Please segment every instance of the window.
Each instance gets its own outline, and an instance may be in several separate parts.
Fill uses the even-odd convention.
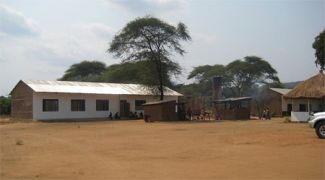
[[[43,99],[43,112],[54,112],[58,111],[58,99]]]
[[[96,111],[108,111],[109,109],[109,100],[96,100]]]
[[[85,111],[85,100],[79,99],[80,100],[76,99],[75,100],[71,100],[71,111]]]
[[[142,105],[143,104],[147,103],[146,102],[145,100],[135,100],[135,110],[143,110]]]
[[[302,112],[306,112],[306,104],[299,104],[299,111]]]

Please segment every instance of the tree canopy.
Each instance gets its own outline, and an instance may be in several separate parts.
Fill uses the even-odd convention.
[[[170,75],[174,70],[165,65],[178,64],[172,61],[171,56],[174,53],[182,55],[186,52],[181,46],[180,41],[187,41],[191,39],[188,33],[186,26],[182,23],[180,23],[175,27],[159,19],[149,16],[138,18],[130,22],[115,36],[110,45],[108,52],[113,53],[115,57],[122,58],[122,62],[141,61],[151,61],[153,66],[145,68],[154,68],[154,71],[152,75],[158,81],[151,81],[146,84],[156,88],[160,94],[160,99],[163,100],[164,96],[164,91],[163,87],[167,84],[165,80],[170,78],[163,77],[166,75]]]
[[[226,66],[217,64],[212,66],[210,65],[206,65],[194,67],[194,68],[190,73],[188,76],[188,79],[192,79],[193,78],[197,80],[199,82],[210,82],[212,77],[215,76],[224,76],[225,74],[225,67]]]
[[[152,66],[152,62],[150,61],[141,61],[137,62],[129,62],[108,66],[106,70],[101,77],[101,80],[105,82],[116,83],[130,83],[149,84],[153,84],[152,80],[153,81],[157,81],[155,80],[157,79],[152,77],[152,74],[154,74],[155,69],[149,68],[147,68]],[[163,66],[168,68],[168,70],[163,72],[165,77],[164,82],[165,82],[167,86],[173,86],[172,80],[171,80],[169,75],[165,74],[171,72],[176,73],[180,73],[180,67],[176,64],[168,64]]]
[[[120,83],[125,83],[148,84],[153,84],[152,80],[153,82],[158,80],[151,75],[155,73],[155,69],[149,68],[147,67],[153,67],[153,62],[149,61],[127,62],[118,64],[113,64],[107,67],[103,62],[93,61],[91,62],[87,61],[83,61],[83,62],[72,65],[66,72],[63,77],[58,80],[77,81],[99,82]],[[171,63],[167,64],[164,64],[164,81],[169,87],[174,85],[171,79],[171,75],[180,73],[180,66],[176,63]]]
[[[228,64],[226,67],[228,82],[230,87],[234,88],[236,96],[242,96],[244,92],[250,91],[252,87],[258,83],[261,84],[266,84],[270,83],[279,82],[279,78],[277,76],[277,71],[266,61],[259,57],[253,56],[248,56],[241,60],[236,60]]]
[[[184,87],[182,91],[185,94],[189,94],[189,92],[196,92],[193,90],[200,91],[195,93],[197,95],[202,95],[206,96],[211,95],[212,91],[211,92],[212,83],[211,81],[213,76],[220,76],[225,77],[225,72],[226,70],[224,65],[221,65],[217,64],[215,65],[206,65],[194,67],[192,71],[190,73],[187,78],[190,79],[195,79],[197,84],[200,84],[197,86],[193,85],[190,87],[195,88],[191,91],[189,91],[189,87]],[[185,93],[183,90],[187,89]]]
[[[82,61],[82,62],[75,64],[71,65],[69,69],[65,71],[65,74],[58,80],[71,81],[100,81],[99,78],[99,76],[103,74],[103,73],[106,69],[106,65],[104,63],[97,61]]]
[[[315,50],[315,56],[316,58],[315,63],[317,67],[319,65],[321,70],[325,70],[325,30],[323,30],[316,38],[315,36],[315,40],[312,46]]]
[[[226,66],[218,64],[212,66],[210,65],[197,66],[189,73],[188,79],[195,79],[199,85],[196,89],[200,91],[202,95],[211,95],[211,81],[212,77],[217,76],[223,76],[223,88],[226,96],[237,96],[248,95],[252,94],[254,89],[256,89],[258,85],[269,84],[273,86],[280,86],[280,82],[275,69],[266,61],[259,57],[253,56],[248,56],[243,58],[243,60],[235,60],[231,62]],[[186,92],[190,92],[187,89]]]

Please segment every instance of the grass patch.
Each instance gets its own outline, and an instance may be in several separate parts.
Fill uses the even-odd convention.
[[[291,117],[285,117],[284,121],[282,122],[287,123],[291,123]]]

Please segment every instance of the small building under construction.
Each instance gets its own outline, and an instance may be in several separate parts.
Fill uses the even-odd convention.
[[[233,98],[219,99],[214,101],[215,105],[215,111],[216,117],[217,119],[230,120],[245,120],[250,119],[251,101],[251,97],[236,97],[238,98]]]
[[[222,98],[221,93],[222,95],[222,77],[218,76],[212,79],[213,98],[214,108],[215,108],[214,113],[216,117],[214,118],[218,119],[231,120],[235,120],[250,119],[251,103],[251,97],[238,97]]]
[[[149,122],[154,121],[174,121],[179,120],[177,113],[177,102],[175,101],[170,101],[166,100],[164,101],[158,101],[146,103],[141,106],[143,106],[144,114],[145,121]]]

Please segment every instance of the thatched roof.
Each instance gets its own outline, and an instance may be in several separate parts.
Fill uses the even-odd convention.
[[[321,71],[319,74],[312,77],[297,85],[297,86],[284,96],[286,98],[303,98],[320,99],[325,97],[325,76]]]

